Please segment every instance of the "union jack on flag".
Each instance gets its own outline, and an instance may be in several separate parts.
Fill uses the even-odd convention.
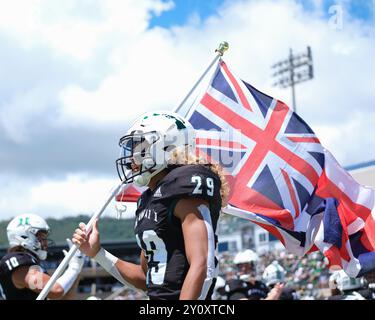
[[[220,164],[226,171],[231,188],[229,203],[224,212],[250,220],[269,231],[283,243],[287,250],[301,256],[308,252],[319,250],[327,257],[331,264],[344,269],[349,276],[356,277],[375,269],[375,190],[358,184],[345,170],[341,168],[331,154],[323,148],[315,134],[307,124],[285,104],[265,94],[233,75],[222,59],[206,91],[198,104],[189,111],[187,118],[197,131],[197,152],[211,160]]]

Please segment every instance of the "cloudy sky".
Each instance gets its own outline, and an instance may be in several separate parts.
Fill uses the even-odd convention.
[[[322,142],[344,166],[375,159],[374,125],[375,121],[375,0],[237,0],[67,0],[63,1],[39,0],[0,0],[0,220],[25,212],[33,212],[49,218],[93,212],[100,206],[110,190],[118,181],[114,163],[118,153],[117,142],[137,115],[148,110],[173,109],[183,98],[214,56],[214,50],[223,39],[229,42],[230,48],[223,58],[235,74],[256,87],[290,104],[291,100],[290,90],[273,87],[271,64],[287,57],[290,47],[296,52],[303,52],[308,44],[312,47],[315,67],[315,80],[297,86],[298,112],[315,131]],[[114,214],[113,204],[107,214]]]

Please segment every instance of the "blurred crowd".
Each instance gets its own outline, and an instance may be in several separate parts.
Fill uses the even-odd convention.
[[[371,274],[366,278],[350,278],[342,271],[333,271],[329,269],[327,260],[319,251],[300,257],[282,250],[258,254],[248,249],[240,252],[227,252],[219,254],[219,273],[213,294],[213,300],[236,300],[240,299],[253,300],[269,300],[375,300],[375,273]],[[148,298],[143,292],[127,288],[119,291],[119,295],[113,294],[112,300],[144,300]]]
[[[254,300],[264,299],[269,300],[375,300],[375,273],[369,274],[364,277],[356,278],[351,278],[341,270],[330,270],[327,259],[319,251],[301,257],[288,253],[284,250],[277,250],[257,255],[253,250],[248,249],[241,252],[233,253],[227,252],[220,255],[220,268],[219,279],[215,289],[215,299],[231,300],[240,298]]]
[[[330,275],[328,267],[328,263],[324,257],[320,252],[315,252],[300,258],[293,254],[288,253],[283,250],[270,252],[258,255],[250,250],[246,250],[254,256],[250,257],[251,261],[247,262],[246,258],[240,262],[236,261],[236,257],[241,256],[237,253],[233,253],[227,252],[222,254],[220,258],[220,271],[219,276],[223,278],[226,282],[239,276],[245,276],[240,272],[241,264],[249,264],[249,276],[259,281],[266,281],[263,276],[267,267],[272,265],[273,262],[277,262],[279,266],[283,269],[284,275],[279,278],[289,290],[294,290],[298,299],[323,299],[330,295],[329,280]]]
[[[252,250],[248,249],[240,252],[224,252],[219,255],[219,273],[212,296],[214,300],[329,300],[375,300],[375,272],[360,278],[350,278],[342,271],[333,271],[329,269],[327,260],[319,251],[300,257],[282,250],[258,254]],[[104,293],[105,299],[116,300],[147,300],[145,293],[141,291],[123,287],[119,284],[112,287],[112,294]],[[88,300],[96,300],[100,297],[90,296]]]

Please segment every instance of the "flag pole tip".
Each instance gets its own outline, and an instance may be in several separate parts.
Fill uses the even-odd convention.
[[[221,42],[219,46],[215,51],[216,53],[217,51],[220,56],[223,56],[224,52],[228,50],[229,46],[228,42],[224,41],[222,42]]]

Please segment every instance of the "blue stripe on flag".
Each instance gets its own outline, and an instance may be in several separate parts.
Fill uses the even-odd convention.
[[[322,169],[324,168],[325,160],[324,154],[320,152],[315,152],[309,151],[311,152],[307,152],[311,155],[316,159]]]
[[[323,212],[325,208],[325,204],[324,199],[316,195],[314,189],[314,192],[309,201],[308,206],[306,209],[306,212],[311,216],[315,216],[313,215],[319,214]]]
[[[361,230],[349,236],[350,245],[353,253],[354,257],[358,258],[359,255],[365,253],[369,252],[368,251],[363,245],[360,239],[363,233],[363,231]]]
[[[334,245],[340,249],[342,245],[342,234],[343,230],[337,210],[338,201],[334,198],[327,198],[325,201],[325,211],[323,216],[324,234],[324,242],[329,243]]]
[[[357,278],[360,277],[369,272],[373,272],[375,269],[375,252],[368,252],[359,255],[358,259],[361,266],[361,269],[358,275],[357,274]]]
[[[300,205],[301,211],[303,210],[306,204],[309,200],[311,196],[304,186],[298,182],[298,181],[293,178],[292,179],[293,181],[297,192]]]
[[[211,130],[221,131],[221,128],[212,122],[210,121],[200,113],[198,111],[194,111],[189,120],[189,121],[195,129],[200,130],[198,129]]]
[[[245,85],[249,90],[252,95],[256,101],[264,117],[266,117],[266,115],[271,104],[273,100],[273,98],[261,92],[254,87],[244,81],[243,81]]]
[[[232,90],[227,81],[224,77],[220,69],[216,75],[211,84],[211,86],[226,96],[236,102],[238,102]]]
[[[285,133],[289,133],[293,134],[293,133],[297,134],[301,134],[308,133],[314,134],[314,133],[311,128],[307,125],[305,121],[295,113],[293,113],[286,128]]]
[[[281,208],[285,208],[279,191],[276,183],[268,166],[266,165],[252,186],[252,188],[260,193],[269,199],[276,204]]]
[[[280,227],[281,227],[281,223],[275,219],[272,218],[258,213],[256,213],[256,215],[262,218],[275,226]]]

